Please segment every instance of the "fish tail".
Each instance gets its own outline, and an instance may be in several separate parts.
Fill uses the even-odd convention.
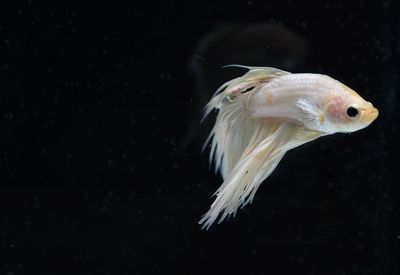
[[[215,194],[217,197],[206,214],[202,218],[199,222],[203,229],[207,229],[220,217],[218,223],[222,222],[226,218],[231,215],[236,215],[237,209],[249,203],[253,200],[255,193],[262,182],[265,179],[271,174],[283,156],[285,152],[281,152],[275,151],[272,147],[277,134],[275,133],[265,140],[260,142],[261,136],[267,130],[261,130],[258,138],[253,138],[253,143],[249,145],[243,156],[226,178]]]
[[[231,215],[235,216],[238,209],[243,207],[253,201],[255,194],[261,184],[275,169],[287,151],[291,149],[321,136],[321,133],[307,130],[303,127],[289,122],[281,124],[274,122],[267,124],[259,122],[258,128],[254,132],[254,136],[250,138],[248,145],[243,151],[241,156],[229,174],[224,178],[224,182],[216,192],[216,198],[209,210],[202,218],[199,222],[203,229],[207,229],[218,219],[218,224]]]

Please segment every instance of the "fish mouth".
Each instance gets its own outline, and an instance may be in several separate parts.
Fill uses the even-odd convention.
[[[361,118],[361,121],[366,123],[370,123],[375,120],[378,116],[379,115],[379,111],[374,107],[373,107],[364,111]]]

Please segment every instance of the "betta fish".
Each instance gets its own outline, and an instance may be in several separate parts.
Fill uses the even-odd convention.
[[[208,229],[218,218],[218,224],[231,215],[235,216],[238,209],[243,207],[252,201],[259,186],[274,170],[287,151],[323,136],[338,133],[349,133],[365,128],[378,117],[378,110],[349,87],[326,75],[309,73],[291,73],[271,67],[249,67],[237,65],[228,65],[242,67],[248,69],[247,73],[222,85],[216,92],[205,108],[205,118],[215,108],[218,112],[215,124],[206,142],[205,147],[211,140],[210,163],[214,161],[216,171],[220,171],[224,182],[215,193],[216,197],[209,210],[199,222],[203,227]]]

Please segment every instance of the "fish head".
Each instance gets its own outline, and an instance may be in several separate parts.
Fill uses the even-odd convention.
[[[329,129],[329,132],[354,132],[363,129],[369,125],[378,117],[379,111],[369,102],[365,100],[353,90],[339,82],[334,92],[329,95],[325,101],[324,111],[327,122],[324,126]]]

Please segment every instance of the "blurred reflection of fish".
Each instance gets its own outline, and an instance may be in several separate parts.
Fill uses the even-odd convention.
[[[378,110],[347,86],[325,75],[304,73],[292,74],[288,72],[269,67],[244,67],[250,70],[246,74],[227,82],[219,88],[207,105],[205,117],[214,109],[218,110],[216,122],[206,143],[211,140],[210,162],[214,159],[216,170],[220,171],[224,181],[216,193],[216,198],[210,209],[200,221],[204,228],[208,228],[219,218],[219,223],[230,215],[235,215],[238,208],[244,206],[252,201],[259,186],[273,171],[287,151],[322,136],[340,132],[352,132],[365,128],[378,117]]]
[[[226,23],[220,25],[213,31],[203,37],[196,46],[189,64],[189,70],[194,81],[194,86],[193,104],[196,105],[192,110],[200,110],[200,106],[204,106],[212,94],[214,89],[226,80],[231,79],[236,76],[239,70],[221,70],[222,66],[228,64],[246,64],[259,65],[268,64],[271,66],[293,71],[307,71],[307,64],[310,58],[310,47],[307,41],[302,37],[293,31],[287,28],[276,24],[268,23],[236,24],[232,23]],[[184,151],[193,148],[199,152],[201,147],[202,141],[206,134],[205,128],[198,128],[198,122],[201,117],[201,112],[195,111],[189,117],[187,124],[187,131],[180,145],[180,151]],[[187,146],[195,142],[199,146]]]

